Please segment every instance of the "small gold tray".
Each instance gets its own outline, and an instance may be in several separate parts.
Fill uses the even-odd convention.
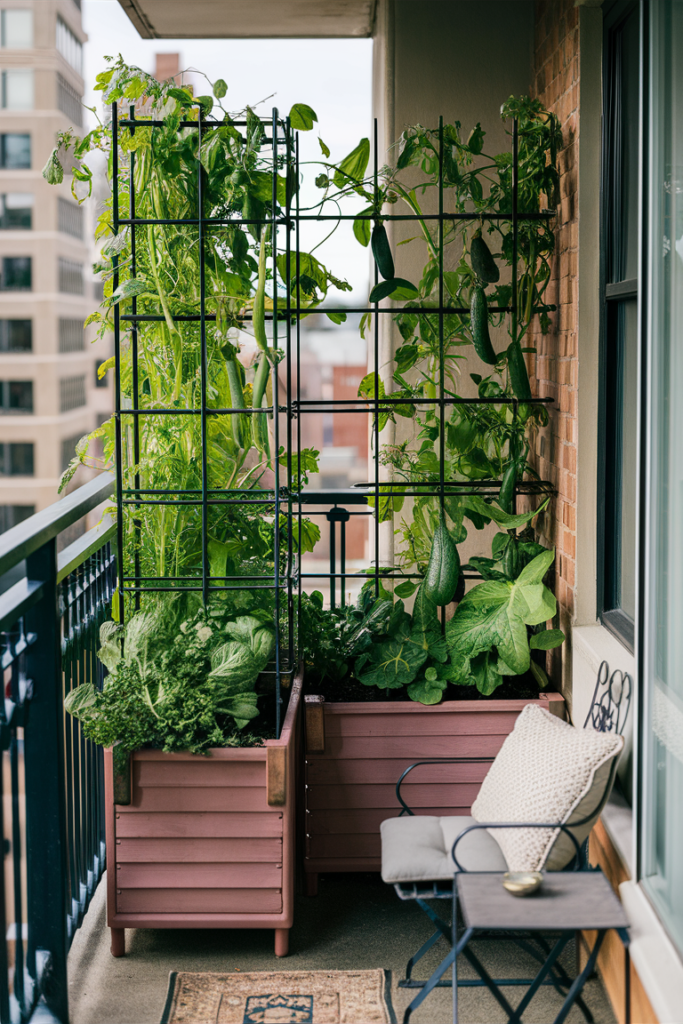
[[[530,895],[539,889],[543,879],[542,872],[534,871],[528,872],[506,872],[503,876],[503,885],[507,891],[516,896],[523,897]]]

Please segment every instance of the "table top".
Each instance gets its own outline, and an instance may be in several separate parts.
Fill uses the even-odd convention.
[[[460,873],[456,876],[459,899],[466,927],[487,930],[510,929],[559,931],[563,930],[626,928],[628,922],[621,904],[603,873],[599,871],[545,872],[541,886],[534,894],[526,897],[513,896],[502,886],[503,873]]]

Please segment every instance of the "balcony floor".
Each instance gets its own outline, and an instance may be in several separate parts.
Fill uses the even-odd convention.
[[[159,1024],[171,971],[196,971],[271,970],[278,964],[282,970],[387,968],[393,972],[393,1001],[398,1021],[413,993],[396,988],[408,958],[431,934],[428,921],[415,905],[402,903],[376,875],[331,875],[321,878],[318,898],[298,897],[289,957],[275,961],[272,930],[129,930],[126,934],[126,957],[114,960],[109,951],[109,932],[106,926],[104,881],[100,886],[87,916],[73,943],[69,959],[70,991],[70,1017],[72,1024]],[[533,961],[510,942],[487,942],[480,956],[494,977],[533,976]],[[460,1019],[463,1024],[504,1024],[505,1014],[486,989],[460,989]],[[450,989],[435,990],[411,1019],[417,1024],[448,1024],[452,1019]],[[562,1001],[551,987],[540,990],[524,1015],[524,1024],[547,1024],[556,1016]],[[597,1024],[613,1024],[615,1019],[599,979],[593,978],[583,992]],[[422,961],[430,972],[447,950],[443,941]],[[525,990],[508,988],[505,993],[515,1006]],[[567,1019],[570,1024],[584,1020],[576,1006]],[[564,966],[572,974],[574,953],[565,952]],[[463,976],[473,976],[465,966]]]

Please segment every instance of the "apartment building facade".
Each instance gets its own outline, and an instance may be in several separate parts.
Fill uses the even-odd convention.
[[[82,54],[85,37],[81,23],[80,0],[9,0],[0,6],[0,533],[55,501],[60,475],[73,455],[76,441],[103,420],[110,402],[109,390],[97,380],[97,365],[108,355],[91,346],[82,323],[95,305],[85,208],[77,203],[71,193],[71,176],[66,174],[60,187],[49,186],[40,174],[60,130],[72,128],[80,134],[84,123]],[[76,483],[84,483],[84,469]]]

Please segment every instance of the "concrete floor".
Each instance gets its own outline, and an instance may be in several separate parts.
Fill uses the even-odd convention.
[[[126,934],[126,957],[114,960],[109,951],[109,933],[106,927],[105,884],[101,883],[85,922],[75,937],[69,959],[71,1024],[159,1024],[171,971],[196,971],[271,970],[278,964],[283,970],[384,968],[393,971],[393,1005],[399,1022],[412,994],[397,987],[408,958],[431,934],[430,924],[416,905],[402,903],[377,875],[331,875],[321,878],[318,898],[298,897],[289,957],[276,961],[273,952],[273,933],[269,930],[237,931],[199,930],[129,930]],[[534,961],[509,942],[487,942],[475,948],[493,977],[534,976]],[[485,989],[460,989],[460,1024],[503,1024],[508,1018]],[[450,989],[436,989],[412,1018],[413,1024],[448,1024],[452,1019]],[[546,986],[537,994],[524,1015],[524,1024],[549,1024],[557,1014],[562,1001],[552,988]],[[598,978],[588,982],[583,994],[597,1024],[613,1024],[615,1018]],[[442,940],[422,962],[427,969],[418,976],[426,977],[446,953],[447,947]],[[521,999],[524,989],[506,988],[506,995],[514,1006]],[[563,961],[568,972],[573,973],[573,942]],[[584,1021],[581,1013],[575,1006],[567,1019],[569,1024]],[[464,967],[462,977],[474,976]]]

